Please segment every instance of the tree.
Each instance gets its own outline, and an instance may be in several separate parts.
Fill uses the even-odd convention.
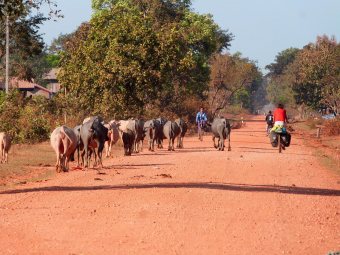
[[[217,54],[213,59],[211,66],[211,80],[209,84],[208,97],[209,106],[212,118],[216,116],[222,110],[223,110],[234,101],[235,102],[244,104],[247,103],[249,108],[250,106],[251,88],[253,83],[255,88],[255,84],[261,76],[261,74],[255,64],[248,59],[244,58],[243,59],[239,53],[234,55],[226,54]]]
[[[141,114],[150,108],[175,109],[185,97],[193,94],[202,96],[209,79],[209,69],[208,60],[214,52],[227,48],[231,40],[231,34],[221,30],[213,21],[211,16],[193,13],[183,1],[161,1],[157,0],[143,1],[117,1],[113,3],[110,8],[105,7],[92,18],[89,24],[82,25],[69,42],[61,59],[61,70],[59,76],[61,83],[66,87],[69,97],[77,98],[77,105],[84,111],[90,113],[101,113],[108,116],[114,112],[124,116],[130,116],[134,114]]]
[[[0,71],[3,71],[5,67],[4,58],[6,52],[5,49],[6,44],[5,41],[5,16],[9,16],[10,26],[10,43],[9,41],[11,71],[10,75],[27,80],[31,80],[40,76],[43,71],[36,67],[42,67],[43,62],[44,55],[43,51],[44,45],[42,38],[38,31],[39,27],[45,20],[49,19],[49,17],[45,17],[42,13],[33,14],[33,10],[37,10],[44,2],[50,4],[52,9],[57,6],[52,1],[48,0],[25,1],[19,0],[14,0],[12,1],[5,1],[0,3]],[[58,10],[52,10],[56,16],[60,15]]]
[[[296,60],[297,71],[296,78],[293,88],[296,94],[296,99],[297,103],[301,104],[303,103],[317,110],[320,106],[325,106],[332,109],[335,113],[339,113],[340,109],[340,45],[335,38],[330,38],[326,36],[317,37],[316,43],[307,44],[299,54]]]
[[[291,106],[295,106],[294,91],[293,93],[292,85],[294,81],[295,76],[293,73],[295,68],[288,68],[295,60],[300,50],[296,48],[289,48],[282,51],[275,57],[275,62],[270,64],[265,67],[270,72],[265,76],[268,81],[266,90],[269,101],[275,104],[280,103]]]
[[[269,70],[268,76],[277,76],[283,74],[287,66],[294,61],[299,51],[299,49],[295,48],[288,48],[288,49],[281,51],[275,58],[275,62],[268,65],[265,68]]]

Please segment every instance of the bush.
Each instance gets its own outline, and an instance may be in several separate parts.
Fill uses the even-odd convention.
[[[316,129],[317,127],[317,125],[322,125],[323,123],[323,119],[319,118],[311,118],[306,121],[308,122],[306,122],[308,126],[312,129]]]
[[[323,130],[324,135],[329,136],[335,136],[340,135],[340,118],[336,118],[338,119],[328,120],[324,122],[324,126],[325,126]]]
[[[18,91],[14,90],[9,94],[5,96],[1,94],[0,111],[0,131],[5,131],[10,135],[15,143],[34,143],[43,141],[48,139],[51,131],[51,124],[55,122],[56,116],[51,114],[49,105],[50,101],[42,97],[28,98],[24,98],[22,94]]]

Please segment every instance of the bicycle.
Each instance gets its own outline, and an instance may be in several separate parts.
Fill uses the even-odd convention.
[[[203,141],[204,132],[205,124],[203,121],[200,121],[198,125],[198,132],[199,140],[202,141]]]

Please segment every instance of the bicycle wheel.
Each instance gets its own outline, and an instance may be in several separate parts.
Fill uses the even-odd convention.
[[[203,141],[203,131],[201,126],[199,126],[198,130],[199,140],[202,141]]]
[[[278,134],[278,148],[280,154],[282,151],[281,137],[281,134]]]

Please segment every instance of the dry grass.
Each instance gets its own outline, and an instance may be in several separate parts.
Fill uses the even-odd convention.
[[[324,126],[323,131],[324,135],[329,136],[336,136],[340,135],[340,119],[336,119],[332,120],[329,120],[324,122]]]
[[[0,185],[9,185],[14,183],[29,181],[38,181],[43,178],[47,178],[55,173],[55,169],[54,167],[56,159],[55,158],[55,154],[48,142],[32,145],[13,145],[10,151],[9,156],[9,164],[0,164]]]

